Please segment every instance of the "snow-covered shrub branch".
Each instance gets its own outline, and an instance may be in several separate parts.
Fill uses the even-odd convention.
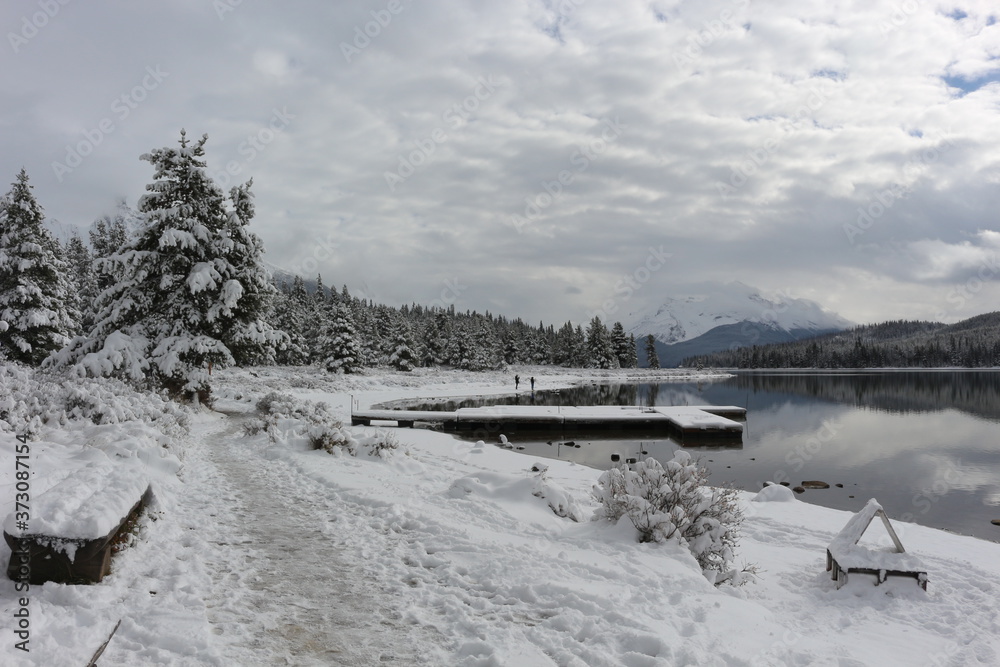
[[[538,472],[534,479],[534,486],[532,495],[546,500],[549,506],[556,515],[560,517],[568,518],[575,522],[581,522],[585,516],[573,496],[548,477],[548,466],[536,465],[531,469]]]
[[[615,521],[626,515],[638,531],[641,542],[659,542],[674,539],[687,546],[705,573],[718,583],[725,581],[742,584],[743,577],[731,569],[743,516],[735,489],[708,487],[708,471],[693,460],[687,452],[679,450],[665,465],[652,458],[637,462],[632,468],[623,466],[611,469],[602,474],[593,490],[595,497],[601,504],[594,518]],[[751,565],[743,571],[752,575],[755,570]]]

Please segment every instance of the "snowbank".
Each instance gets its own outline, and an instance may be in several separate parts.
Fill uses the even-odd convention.
[[[156,445],[186,461],[177,481],[155,449],[117,446],[113,430],[128,426],[69,420],[65,426],[42,426],[32,452],[34,468],[57,471],[70,454],[130,458],[148,457],[161,508],[101,586],[32,586],[32,653],[15,653],[10,640],[0,648],[2,664],[35,665],[78,664],[92,653],[120,617],[124,619],[102,662],[133,665],[328,664],[337,656],[364,655],[353,664],[488,665],[532,666],[821,665],[833,667],[1000,664],[1000,548],[998,544],[893,521],[909,552],[921,558],[931,577],[927,593],[910,580],[890,580],[876,588],[870,577],[855,574],[840,591],[825,570],[825,550],[852,514],[810,505],[777,490],[740,496],[745,518],[736,561],[759,564],[759,582],[740,588],[711,586],[688,550],[675,543],[639,544],[632,524],[589,521],[598,506],[590,491],[601,472],[568,462],[538,459],[490,444],[471,444],[434,431],[400,429],[400,448],[390,458],[334,455],[266,434],[246,435],[239,421],[263,394],[278,389],[308,400],[326,400],[343,419],[351,405],[416,396],[506,393],[513,384],[505,374],[373,374],[355,378],[272,368],[223,373],[217,406],[231,416],[204,413],[191,416],[194,436]],[[263,544],[268,535],[245,522],[252,516],[272,516],[268,530],[288,520],[295,539]],[[0,605],[8,619],[17,603],[13,582],[0,581]],[[0,472],[9,475],[13,453],[10,432],[0,438]],[[270,504],[250,510],[256,496],[236,482],[255,479]],[[546,375],[532,369],[541,386],[579,381],[569,373]],[[888,547],[875,524],[860,542],[876,549]],[[392,644],[397,652],[366,652],[365,641]],[[57,474],[38,479],[38,493],[63,478]],[[351,564],[343,577],[336,562]]]
[[[1000,605],[997,601],[1000,545],[894,521],[910,552],[919,556],[930,572],[931,587],[925,594],[913,580],[891,580],[875,588],[872,577],[857,575],[839,591],[825,569],[826,547],[852,515],[800,502],[784,487],[770,487],[758,496],[742,493],[741,505],[746,515],[736,561],[760,566],[760,580],[743,588],[714,587],[705,579],[690,552],[675,543],[639,544],[627,519],[613,526],[587,520],[598,507],[589,492],[600,472],[573,463],[530,457],[493,444],[469,444],[435,432],[401,429],[398,436],[410,452],[388,462],[342,459],[260,443],[249,445],[270,461],[285,463],[345,511],[336,518],[346,548],[366,560],[369,576],[391,590],[409,622],[442,635],[442,646],[425,646],[430,665],[852,665],[989,665],[1000,661]],[[430,387],[370,387],[359,393],[356,385],[325,395],[314,387],[292,392],[336,405],[350,405],[349,392],[383,401],[403,395],[428,394]],[[433,388],[449,395],[506,390],[464,380]],[[536,495],[541,470],[558,502]],[[876,549],[883,547],[874,528],[864,538]],[[556,512],[558,505],[574,507],[571,512]]]

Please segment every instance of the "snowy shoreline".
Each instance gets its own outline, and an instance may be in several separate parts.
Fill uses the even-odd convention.
[[[84,662],[119,618],[124,619],[102,662],[135,665],[324,664],[541,665],[990,665],[1000,660],[1000,544],[892,521],[905,547],[927,565],[930,583],[926,594],[911,581],[891,580],[878,587],[860,575],[838,591],[825,568],[825,548],[852,515],[802,502],[752,502],[753,493],[740,494],[747,514],[737,560],[761,566],[760,581],[741,588],[711,586],[687,550],[673,544],[639,544],[626,518],[615,525],[588,520],[597,506],[589,491],[601,472],[584,466],[458,441],[446,434],[418,429],[392,429],[402,447],[388,460],[315,451],[297,434],[244,436],[237,415],[251,413],[258,398],[272,390],[330,404],[336,417],[348,416],[352,400],[367,406],[382,400],[511,393],[514,372],[536,379],[541,390],[598,380],[584,372],[532,367],[505,373],[378,373],[333,377],[321,370],[268,368],[219,372],[216,411],[191,416],[190,432],[174,449],[183,466],[175,482],[169,458],[159,464],[156,521],[146,519],[136,544],[116,559],[113,572],[100,586],[45,585],[31,588],[32,653],[15,652],[11,632],[0,649],[5,664],[48,665]],[[49,453],[36,464],[58,470],[60,452],[83,451],[80,442],[103,443],[109,458],[147,450],[109,445],[124,432],[147,433],[133,425],[73,426],[41,431]],[[267,542],[269,533],[241,523],[240,516],[271,516],[282,510],[254,504],[267,499],[313,525],[297,528],[298,544]],[[572,504],[581,521],[555,515],[547,500],[534,495],[540,476],[530,468],[545,465],[546,492]],[[326,633],[334,597],[339,607],[357,599],[359,626]],[[302,561],[306,554],[336,552],[342,574]],[[8,620],[18,603],[13,581],[0,580],[0,603]],[[5,433],[2,442],[3,483],[10,489],[11,453]],[[275,496],[255,497],[245,485],[259,476]],[[881,548],[889,541],[874,524],[863,539]],[[337,583],[346,576],[368,582],[363,594]],[[13,497],[2,498],[4,514],[13,507]],[[392,632],[365,630],[381,623]],[[226,470],[237,460],[244,471]]]

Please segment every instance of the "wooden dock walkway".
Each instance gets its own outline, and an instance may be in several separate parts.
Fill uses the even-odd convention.
[[[480,408],[461,408],[455,411],[369,410],[353,411],[351,419],[353,425],[370,425],[374,421],[394,422],[401,427],[411,427],[418,422],[439,424],[447,431],[472,431],[484,429],[491,433],[505,428],[512,432],[528,430],[586,431],[601,430],[632,430],[661,431],[687,437],[709,438],[713,437],[742,438],[743,426],[737,419],[745,419],[746,409],[734,406],[530,406],[500,405]]]

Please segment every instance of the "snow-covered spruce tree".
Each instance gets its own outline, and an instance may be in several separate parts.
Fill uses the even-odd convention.
[[[0,346],[9,358],[30,365],[37,365],[53,351],[63,346],[75,332],[79,322],[79,314],[74,307],[75,296],[67,274],[68,269],[58,244],[43,226],[43,209],[34,198],[26,171],[22,167],[10,191],[0,200],[0,320],[7,323],[6,329],[0,331]]]
[[[659,542],[675,539],[688,548],[704,572],[717,584],[726,581],[743,584],[743,575],[753,575],[756,567],[748,566],[740,573],[731,570],[735,549],[738,545],[739,529],[744,517],[738,501],[738,492],[733,489],[708,487],[708,471],[690,458],[689,452],[678,450],[665,465],[652,458],[637,462],[631,469],[625,465],[611,469],[602,474],[593,490],[595,498],[602,504],[593,518],[615,521],[626,515],[638,531],[640,542]]]
[[[216,325],[216,335],[229,349],[237,365],[260,365],[274,363],[276,350],[288,344],[290,339],[285,333],[272,327],[264,318],[277,291],[271,281],[269,272],[264,267],[264,247],[260,239],[248,229],[255,214],[251,181],[230,189],[229,197],[232,207],[223,229],[223,243],[229,266],[223,286],[225,304],[221,309],[219,316],[212,318]]]
[[[609,333],[599,317],[595,316],[588,326],[587,334],[588,366],[605,369],[619,367],[618,360],[613,350]]]
[[[390,365],[398,370],[408,372],[413,370],[416,366],[417,360],[417,356],[413,349],[415,344],[409,326],[404,323],[399,325],[399,327],[395,333],[394,348],[389,356],[388,361]]]
[[[638,366],[637,347],[634,334],[629,334],[628,353],[627,362],[625,366],[627,368],[635,368]]]
[[[309,363],[309,346],[304,333],[306,316],[300,302],[292,296],[290,290],[284,282],[272,301],[267,319],[274,327],[283,331],[289,336],[289,341],[276,352],[276,362],[283,365],[304,365]]]
[[[650,333],[647,337],[645,345],[645,349],[647,357],[647,366],[652,369],[659,369],[660,365],[657,351],[655,345],[655,337]]]
[[[618,361],[620,368],[630,368],[635,366],[630,364],[629,341],[621,322],[615,322],[611,329],[610,340],[613,352]],[[634,351],[634,344],[632,348]]]
[[[361,352],[359,348],[351,310],[341,305],[336,307],[330,316],[326,318],[317,341],[316,357],[321,360],[326,369],[331,372],[352,373],[361,368]]]
[[[230,211],[223,192],[206,173],[203,157],[207,134],[192,144],[182,129],[179,147],[164,147],[140,156],[154,167],[154,182],[146,186],[147,191],[138,204],[146,223],[136,237],[112,255],[99,262],[99,269],[119,280],[99,295],[97,321],[90,332],[75,339],[54,357],[54,365],[71,365],[81,374],[121,376],[140,384],[162,387],[177,396],[208,396],[211,367],[235,364],[232,345],[242,359],[267,358],[279,335],[260,319],[266,307],[267,282],[259,265],[261,249],[256,237],[244,228],[252,215],[248,188],[234,188]]]
[[[142,224],[140,214],[129,206],[125,200],[121,198],[113,215],[105,215],[94,221],[89,232],[90,247],[95,260],[105,259],[118,252],[131,238],[131,230],[139,228]],[[101,291],[118,282],[116,276],[100,273],[100,268],[96,269],[98,286]]]
[[[447,313],[443,311],[437,310],[428,312],[434,313],[429,318],[423,334],[423,355],[422,360],[424,366],[442,365],[447,363],[447,349],[451,325]]]
[[[82,330],[88,330],[93,323],[95,314],[94,309],[94,304],[99,291],[96,272],[93,267],[93,256],[78,234],[74,233],[66,244],[64,252],[68,270],[67,275],[73,287],[73,306],[80,314],[80,321]]]

